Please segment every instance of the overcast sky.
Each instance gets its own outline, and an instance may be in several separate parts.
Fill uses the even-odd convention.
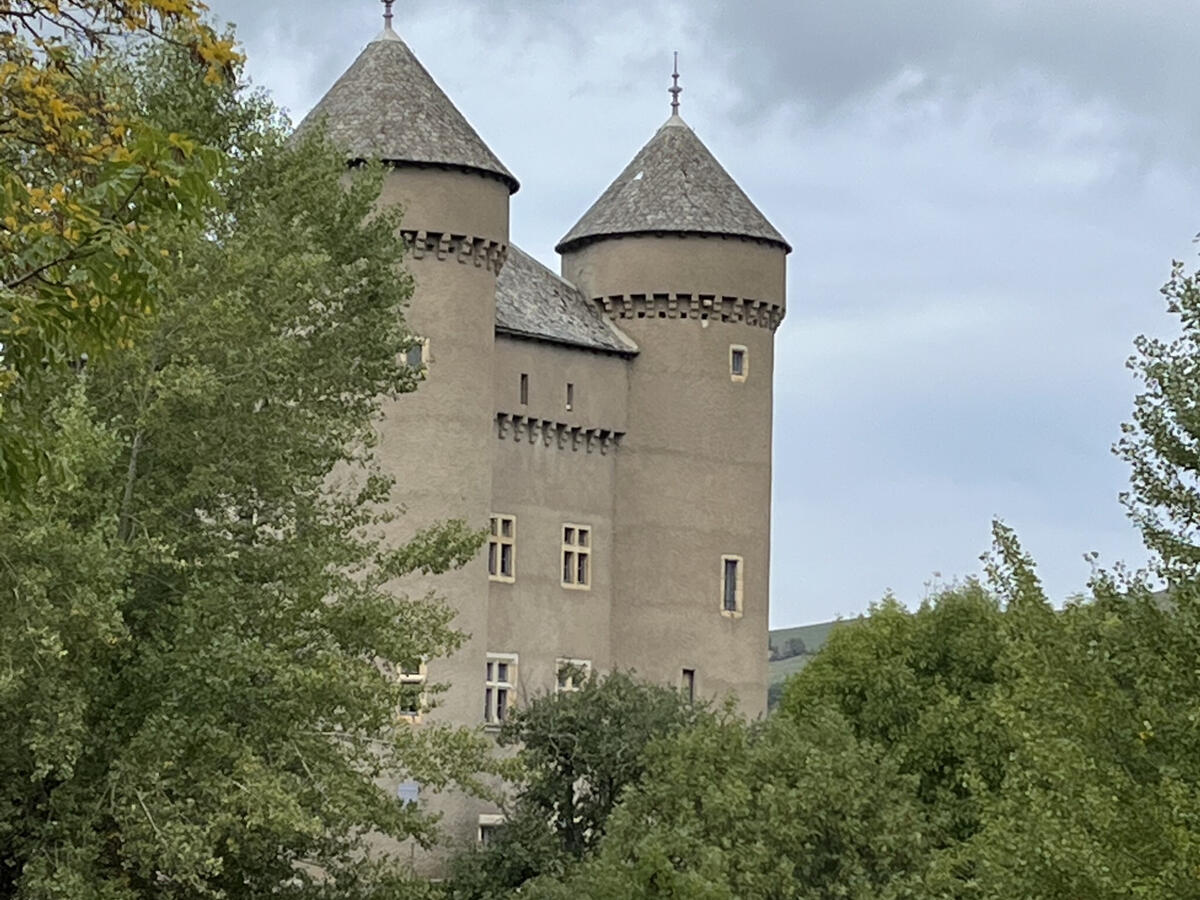
[[[523,187],[512,204],[512,240],[557,270],[553,247],[668,116],[671,51],[680,50],[684,117],[790,243],[788,317],[777,335],[772,626],[803,624],[858,613],[890,589],[909,604],[919,602],[931,581],[975,574],[996,516],[1018,529],[1056,599],[1081,589],[1088,576],[1085,551],[1140,566],[1146,556],[1117,499],[1128,472],[1109,452],[1137,388],[1124,364],[1136,334],[1170,329],[1159,292],[1173,257],[1196,261],[1192,237],[1200,228],[1200,60],[1196,9],[1192,0],[945,0],[804,2],[800,0],[604,0],[495,0],[454,4],[399,0],[395,27]],[[217,14],[238,23],[252,78],[299,120],[380,29],[380,4],[371,0],[208,0]]]

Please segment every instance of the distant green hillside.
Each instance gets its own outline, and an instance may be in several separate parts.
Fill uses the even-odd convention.
[[[849,619],[769,631],[770,660],[768,666],[769,706],[773,708],[777,704],[785,678],[799,671],[811,660],[824,644],[835,627],[852,623],[857,620]]]

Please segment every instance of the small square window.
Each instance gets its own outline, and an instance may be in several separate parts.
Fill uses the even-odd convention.
[[[721,602],[721,611],[724,616],[736,618],[741,617],[743,610],[743,560],[740,556],[727,555],[722,557]]]
[[[505,821],[505,816],[497,814],[481,814],[478,818],[478,827],[477,836],[478,844],[482,847],[487,847],[492,845]]]
[[[490,516],[488,546],[487,555],[489,580],[511,583],[515,581],[515,516],[498,514]]]
[[[590,589],[590,557],[591,553],[590,526],[572,525],[564,525],[563,530],[562,557],[562,586],[574,589]]]
[[[591,675],[592,665],[591,660],[585,660],[560,658],[556,662],[557,674],[556,693],[567,693],[579,691]]]
[[[745,381],[748,375],[748,352],[747,348],[741,345],[731,345],[730,350],[730,371],[732,380],[740,382]]]

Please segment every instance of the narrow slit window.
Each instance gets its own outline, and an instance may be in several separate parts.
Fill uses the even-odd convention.
[[[490,518],[487,558],[489,579],[494,581],[507,582],[515,582],[515,516],[499,514],[494,514]]]
[[[685,668],[682,671],[681,685],[682,691],[689,702],[695,702],[695,669]]]
[[[574,383],[567,383],[566,388],[566,410],[570,412],[573,408],[575,399]]]
[[[521,405],[528,405],[529,399],[529,377],[527,373],[520,374],[519,395],[519,400]]]
[[[722,586],[721,609],[723,616],[738,617],[742,615],[743,595],[743,561],[741,557],[735,556],[722,556]]]
[[[590,526],[565,524],[562,531],[562,586],[574,589],[590,589],[590,559],[592,548],[590,537]]]

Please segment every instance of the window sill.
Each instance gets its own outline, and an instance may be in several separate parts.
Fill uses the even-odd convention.
[[[732,610],[722,609],[721,614],[723,617],[736,620],[743,618],[743,612],[740,610]]]

